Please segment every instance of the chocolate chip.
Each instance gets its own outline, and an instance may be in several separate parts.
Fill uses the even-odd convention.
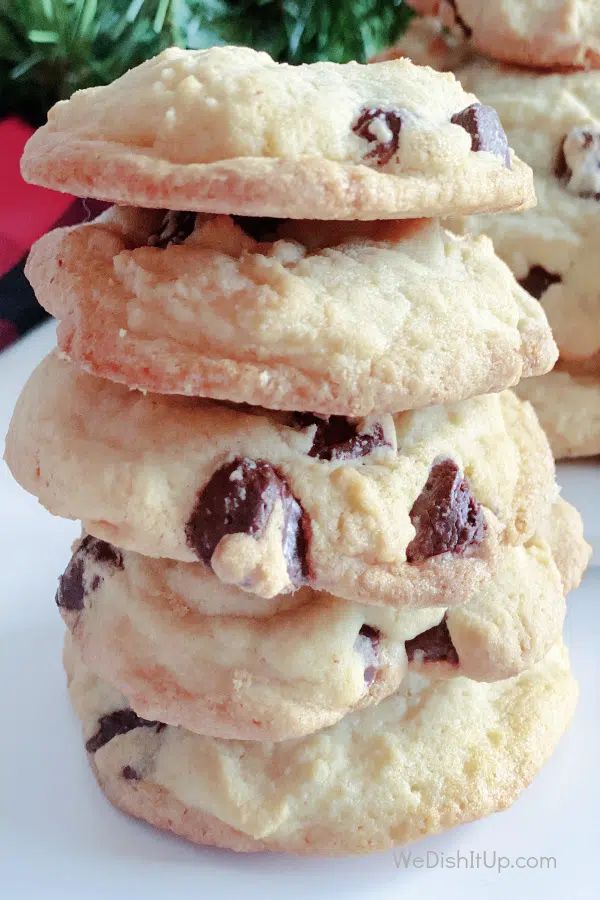
[[[463,17],[459,14],[456,0],[447,0],[448,4],[452,9],[454,16],[455,23],[459,26],[462,31],[463,35],[466,39],[470,39],[472,35],[472,28],[468,25]]]
[[[166,211],[158,233],[154,234],[149,237],[147,242],[149,246],[164,249],[173,244],[181,244],[191,235],[195,228],[196,216],[196,212],[180,211]]]
[[[123,767],[121,774],[124,779],[129,780],[140,780],[140,776],[138,772],[132,767],[127,765]]]
[[[488,151],[502,159],[507,168],[511,168],[511,162],[507,138],[497,113],[492,107],[476,103],[455,114],[451,118],[451,122],[462,127],[470,134],[472,139],[471,146],[472,151]]]
[[[379,648],[381,637],[381,632],[377,629],[371,626],[364,624],[361,628],[355,645],[355,649],[364,656],[368,663],[364,670],[364,679],[366,687],[370,687],[375,680],[377,674],[379,653]]]
[[[59,579],[59,585],[56,595],[56,602],[59,607],[70,610],[79,611],[84,608],[84,600],[87,593],[84,578],[87,563],[95,563],[110,568],[123,569],[123,558],[120,550],[107,542],[98,539],[88,534],[81,542],[71,559],[64,573]],[[97,590],[103,582],[103,577],[95,572],[89,587],[90,592]]]
[[[560,275],[548,272],[545,268],[539,265],[533,265],[523,279],[519,280],[519,284],[530,294],[536,299],[539,300],[548,288],[553,284],[563,281]]]
[[[237,458],[216,471],[208,483],[199,494],[192,514],[186,526],[186,536],[188,545],[202,561],[209,565],[219,541],[226,535],[240,533],[260,538],[278,501],[283,505],[284,520],[282,546],[290,580],[295,587],[306,579],[306,532],[302,508],[291,492],[284,478],[266,461]]]
[[[309,456],[328,461],[336,460],[361,458],[370,454],[376,448],[385,446],[391,447],[390,442],[386,439],[382,425],[376,423],[368,433],[359,433],[356,425],[343,416],[332,416],[320,418],[310,413],[295,413],[294,420],[303,427],[317,426]]]
[[[387,164],[396,154],[398,150],[400,132],[402,125],[402,120],[398,111],[393,109],[385,109],[381,107],[374,108],[364,108],[352,128],[353,132],[369,143],[375,143],[374,147],[364,156],[364,160],[373,159],[379,167]]]
[[[555,173],[558,180],[562,181],[571,192],[583,198],[591,198],[600,201],[600,131],[589,127],[575,127],[564,138],[559,149],[555,165]]]
[[[434,462],[425,485],[410,512],[411,521],[416,530],[416,535],[407,547],[406,555],[408,563],[415,563],[448,552],[462,554],[470,547],[478,546],[484,538],[486,527],[485,517],[479,503],[472,493],[468,484],[455,462],[449,459]]]
[[[144,727],[156,728],[157,733],[167,727],[162,723],[141,718],[130,708],[124,708],[101,717],[98,721],[99,729],[86,743],[87,752],[94,753],[109,742],[116,736],[125,734],[137,728]]]
[[[258,242],[271,241],[277,240],[277,229],[286,220],[282,218],[260,217],[250,217],[233,215],[232,219],[244,232]]]
[[[457,652],[452,642],[447,625],[446,615],[441,622],[410,640],[405,642],[405,647],[408,660],[412,661],[416,658],[421,662],[425,663],[444,662],[456,668],[459,664],[459,660]]]

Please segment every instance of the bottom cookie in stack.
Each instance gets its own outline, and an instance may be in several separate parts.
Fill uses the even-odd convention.
[[[86,669],[68,637],[64,656],[73,704],[83,726],[89,760],[100,787],[114,804],[132,815],[197,842],[243,851],[268,850],[317,855],[343,855],[383,850],[507,808],[525,788],[551,754],[569,722],[576,704],[577,688],[570,671],[566,649],[558,644],[541,662],[517,677],[488,685],[464,677],[435,681],[410,672],[398,692],[376,706],[351,714],[329,728],[300,739],[274,743],[227,740],[197,735],[184,729],[138,718],[121,695]]]
[[[219,581],[204,566],[149,559],[87,536],[80,542],[60,584],[57,601],[69,629],[64,657],[73,703],[82,723],[90,763],[108,799],[134,815],[196,841],[243,850],[268,849],[317,854],[364,853],[408,841],[508,806],[543,764],[569,721],[577,693],[560,640],[566,593],[578,583],[590,555],[577,512],[558,499],[549,518],[525,545],[506,548],[496,577],[463,605],[414,610],[367,606],[307,589],[263,602]]]
[[[600,379],[590,376],[574,377],[567,372],[556,369],[543,376],[522,381],[515,390],[522,398],[531,402],[534,406],[541,424],[549,439],[555,459],[600,455]]]

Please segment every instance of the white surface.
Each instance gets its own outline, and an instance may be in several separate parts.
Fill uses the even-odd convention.
[[[510,867],[501,872],[484,868],[397,868],[392,853],[347,860],[307,860],[265,855],[244,856],[195,847],[126,818],[108,805],[88,770],[79,731],[67,701],[60,659],[62,624],[53,604],[56,579],[69,558],[69,543],[78,526],[49,517],[34,500],[14,485],[4,465],[0,469],[0,735],[0,897],[9,900],[128,900],[135,892],[148,900],[209,900],[213,897],[268,898],[282,895],[288,900],[337,897],[393,900],[434,897],[463,900],[541,898],[545,900],[598,900],[600,889],[598,854],[600,788],[596,765],[600,755],[600,704],[599,700],[600,570],[590,571],[582,588],[570,597],[566,634],[581,687],[581,698],[574,724],[548,765],[511,810],[412,847],[413,855],[436,857],[485,852],[490,863],[494,853],[516,862],[517,857],[555,857],[557,867],[545,870]],[[14,401],[31,368],[53,342],[53,328],[46,325],[0,357],[0,428],[4,433]],[[597,510],[598,472],[593,468],[570,466],[562,478],[568,497],[579,496],[589,514],[587,533],[600,535],[600,517]]]

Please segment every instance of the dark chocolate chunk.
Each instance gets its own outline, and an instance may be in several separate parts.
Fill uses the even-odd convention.
[[[137,728],[144,727],[156,728],[157,733],[167,727],[162,723],[141,718],[130,708],[124,708],[101,717],[98,722],[99,727],[97,732],[86,743],[87,752],[94,753],[109,742],[116,736],[125,734]]]
[[[292,494],[285,480],[268,461],[237,458],[216,471],[208,483],[199,494],[191,516],[186,526],[187,543],[199,558],[208,565],[219,542],[225,535],[240,533],[260,537],[268,522],[277,501],[281,501],[284,513],[282,545],[291,582],[295,586],[300,585],[306,578],[306,525],[301,506]]]
[[[470,39],[472,35],[472,29],[458,11],[456,0],[447,0],[449,6],[451,6],[454,16],[455,23],[458,25],[466,39]]]
[[[303,427],[317,426],[309,456],[324,460],[356,459],[369,455],[376,447],[391,446],[385,438],[382,425],[376,424],[368,435],[359,433],[356,425],[344,417],[335,415],[324,418],[320,418],[309,413],[297,413],[294,420]]]
[[[481,151],[488,151],[501,158],[507,167],[511,169],[511,163],[508,142],[496,110],[489,106],[475,103],[451,117],[451,122],[464,128],[471,136],[471,149],[476,152]]]
[[[396,154],[398,150],[400,132],[402,125],[402,120],[398,111],[393,109],[385,109],[381,107],[364,108],[352,128],[353,132],[366,141],[376,145],[364,156],[364,160],[373,159],[379,167],[387,164]],[[386,140],[382,140],[378,135],[378,129],[389,131],[390,137]]]
[[[589,176],[590,187],[596,183],[595,172],[600,170],[600,131],[590,128],[576,127],[571,130],[562,141],[559,148],[555,164],[555,174],[558,180],[568,185],[572,178],[573,172],[567,157],[580,154],[584,157],[583,171]],[[584,198],[592,198],[600,201],[600,194],[595,190],[580,189],[573,192]],[[567,141],[570,145],[568,153],[566,149]]]
[[[405,642],[405,648],[409,662],[418,657],[423,663],[444,662],[455,667],[459,665],[459,660],[457,652],[452,642],[447,625],[446,615],[441,622],[410,640]]]
[[[539,265],[533,265],[523,279],[519,280],[519,284],[536,299],[540,300],[545,291],[553,284],[563,281],[560,275],[548,272],[545,268]]]
[[[151,235],[148,239],[147,245],[163,249],[173,244],[182,244],[194,231],[197,213],[185,211],[167,211],[162,222],[158,233]]]
[[[365,686],[370,687],[375,680],[378,668],[377,664],[379,655],[379,648],[381,637],[381,632],[377,629],[371,626],[365,624],[361,627],[355,648],[369,658],[369,664],[365,667],[364,676]],[[365,642],[368,642],[368,653],[364,651]]]
[[[259,217],[252,217],[233,215],[232,219],[244,232],[258,242],[271,241],[277,240],[277,230],[279,225],[286,221],[284,218]]]
[[[468,484],[455,462],[449,459],[436,461],[431,469],[426,483],[410,512],[411,521],[417,533],[406,549],[408,563],[415,563],[448,552],[462,554],[470,547],[475,547],[483,541],[486,529],[485,517],[479,503],[472,493]]]
[[[129,780],[140,780],[140,776],[138,772],[132,767],[127,765],[123,767],[121,774],[124,779]]]
[[[123,569],[123,558],[120,550],[109,543],[87,535],[81,542],[71,559],[64,573],[59,579],[59,585],[56,595],[56,602],[59,607],[70,610],[79,611],[84,608],[84,600],[87,592],[84,581],[85,568],[88,562],[99,564],[108,568]],[[94,591],[99,588],[103,580],[102,576],[96,573],[93,577],[89,586],[89,590]]]

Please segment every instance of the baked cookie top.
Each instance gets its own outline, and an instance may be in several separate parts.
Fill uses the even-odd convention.
[[[349,715],[330,728],[300,739],[275,743],[230,741],[203,736],[137,717],[121,694],[89,672],[68,639],[64,653],[72,701],[83,728],[84,740],[94,772],[111,801],[132,814],[198,842],[244,850],[273,850],[322,855],[361,853],[382,850],[506,808],[528,784],[551,753],[571,719],[578,694],[564,647],[554,647],[543,661],[519,676],[490,685],[463,678],[434,681],[411,673],[398,692],[376,706]]]
[[[509,265],[521,283],[542,305],[547,315],[560,351],[561,363],[573,374],[600,374],[600,323],[598,296],[600,277],[600,256],[597,251],[600,241],[600,74],[595,71],[548,75],[506,68],[477,60],[459,70],[460,78],[479,93],[484,101],[495,104],[512,143],[534,169],[538,206],[518,216],[467,217],[461,226],[466,232],[485,233],[492,238],[496,251]]]
[[[460,603],[492,574],[498,539],[519,544],[532,535],[554,499],[554,470],[550,449],[531,408],[509,392],[409,413],[352,419],[276,413],[188,398],[143,394],[89,375],[52,353],[33,373],[16,406],[6,444],[6,458],[15,478],[55,514],[82,519],[87,532],[143,555],[206,562],[221,580],[268,598],[305,584],[349,599],[378,604],[424,606]]]
[[[51,109],[47,124],[36,132],[25,149],[21,170],[26,180],[72,193],[135,206],[238,214],[330,219],[381,219],[518,209],[534,203],[530,169],[511,153],[494,111],[481,106],[451,75],[442,75],[401,60],[368,66],[322,62],[297,66],[275,63],[267,54],[240,47],[218,47],[196,51],[172,48],[137,67],[109,85],[80,91]]]
[[[600,6],[589,0],[543,0],[537,3],[530,0],[436,0],[411,0],[411,5],[417,12],[438,17],[440,24],[449,29],[452,35],[492,59],[539,68],[575,67],[584,68],[600,66]]]
[[[59,319],[59,348],[80,366],[97,375],[153,392],[199,395],[274,408],[344,415],[364,415],[445,403],[512,386],[522,377],[548,372],[556,360],[556,347],[539,303],[517,284],[509,269],[495,255],[489,239],[458,238],[431,219],[342,223],[168,213],[113,207],[91,224],[54,230],[33,246],[26,271],[41,303]]]
[[[397,690],[409,666],[435,678],[464,675],[489,682],[513,676],[539,661],[561,637],[565,607],[564,593],[580,579],[589,554],[577,512],[560,500],[553,505],[548,543],[539,533],[524,544],[503,549],[498,571],[491,581],[460,606],[397,609],[342,600],[307,587],[265,601],[223,583],[203,564],[147,558],[86,535],[79,544],[60,582],[56,601],[83,659],[90,669],[121,691],[138,716],[184,727],[197,733],[237,739],[282,740],[310,733],[335,722],[352,710],[376,703]]]

